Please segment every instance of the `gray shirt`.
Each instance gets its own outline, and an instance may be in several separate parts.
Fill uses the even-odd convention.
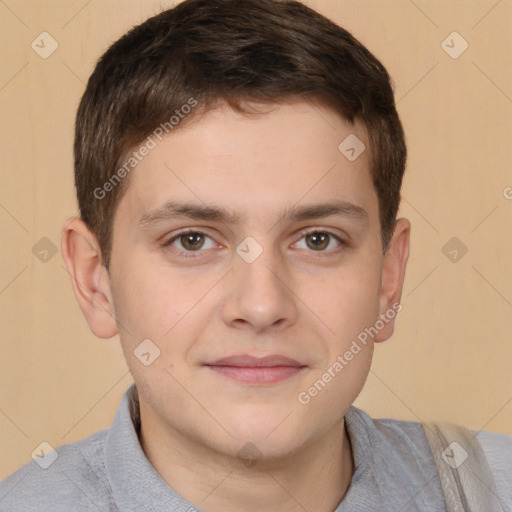
[[[195,507],[164,482],[144,454],[138,439],[140,424],[136,386],[132,384],[123,397],[112,426],[78,442],[60,446],[52,453],[41,456],[39,462],[31,461],[0,483],[0,512],[72,511],[195,512],[201,511],[199,504]],[[375,420],[359,409],[351,406],[344,417],[353,452],[355,470],[347,493],[334,512],[413,512],[441,512],[445,510],[443,495],[437,471],[420,423],[387,419]],[[510,437],[503,434],[480,433],[479,438],[491,462],[496,478],[504,512],[512,512],[512,442]]]

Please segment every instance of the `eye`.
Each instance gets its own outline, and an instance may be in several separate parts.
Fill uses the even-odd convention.
[[[299,242],[293,245],[297,246],[303,239],[306,245],[299,248],[311,249],[315,252],[329,252],[346,244],[337,236],[330,232],[316,229],[308,232],[303,235]],[[329,248],[331,250],[325,250]]]
[[[200,231],[187,230],[189,231],[183,231],[177,234],[168,240],[163,245],[166,247],[171,247],[179,252],[200,252],[201,249],[207,249],[216,247],[216,244],[211,237]],[[209,245],[207,242],[209,240]]]

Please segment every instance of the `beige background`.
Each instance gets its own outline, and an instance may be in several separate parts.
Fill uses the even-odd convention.
[[[440,419],[462,423],[471,428],[512,433],[512,187],[512,137],[512,1],[310,0],[306,3],[333,18],[367,45],[386,65],[396,84],[397,105],[407,133],[409,156],[401,213],[413,222],[412,250],[397,329],[393,339],[377,347],[373,369],[357,405],[377,417],[386,416],[414,420]],[[90,332],[75,302],[60,254],[44,253],[50,246],[47,240],[33,254],[32,248],[44,236],[58,248],[61,227],[68,215],[76,213],[72,173],[72,140],[75,109],[98,56],[130,27],[171,4],[157,0],[1,0],[0,136],[1,150],[0,219],[2,239],[0,278],[1,342],[0,369],[0,479],[30,459],[31,453],[43,440],[54,446],[78,440],[110,424],[122,394],[132,381],[117,340],[97,340]],[[448,55],[440,43],[456,30],[470,46],[456,60]],[[58,49],[46,59],[41,58],[30,46],[46,30],[58,43]],[[441,248],[455,236],[469,249],[456,263],[447,258]],[[448,39],[453,52],[461,49],[461,41]]]

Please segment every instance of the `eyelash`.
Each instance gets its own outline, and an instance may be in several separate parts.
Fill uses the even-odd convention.
[[[200,257],[199,254],[207,250],[200,249],[196,251],[190,251],[178,249],[172,246],[172,243],[177,240],[182,236],[188,234],[198,234],[213,240],[213,238],[203,231],[191,228],[188,228],[174,235],[162,243],[163,247],[179,254],[179,257],[188,258],[195,258]],[[315,251],[313,250],[307,251],[315,254],[315,257],[319,257],[330,256],[339,252],[344,247],[348,246],[348,243],[330,231],[325,229],[317,228],[309,228],[301,233],[301,235],[298,241],[302,240],[306,236],[310,234],[319,233],[326,234],[340,244],[340,246],[334,249],[329,250]]]

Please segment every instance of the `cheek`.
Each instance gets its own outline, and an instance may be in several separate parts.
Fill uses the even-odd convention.
[[[133,270],[134,271],[119,272],[115,278],[112,291],[116,320],[119,326],[123,344],[136,345],[146,338],[157,340],[161,340],[166,332],[170,330],[180,317],[183,306],[181,300],[183,292],[176,282],[171,289],[162,277],[148,272]],[[144,269],[144,265],[140,265],[139,269]]]
[[[366,327],[373,324],[378,316],[381,281],[378,263],[374,262],[371,264],[346,266],[322,281],[313,281],[313,284],[307,284],[300,296],[308,297],[306,302],[322,322],[330,328],[325,331],[330,333],[329,338],[333,337],[342,348],[348,338],[355,336]]]
[[[322,299],[328,312],[332,328],[335,332],[326,339],[328,362],[326,366],[318,370],[317,379],[328,383],[322,393],[323,398],[317,401],[325,403],[335,403],[344,408],[349,406],[356,398],[364,385],[370,369],[374,346],[372,337],[368,333],[368,328],[374,325],[379,313],[379,302],[381,278],[379,261],[369,253],[369,257],[360,259],[359,263],[353,265],[345,272],[341,272],[336,281]]]
[[[338,335],[337,340],[329,347],[330,351],[327,363],[310,374],[306,381],[299,391],[296,398],[300,409],[306,417],[304,424],[314,424],[320,422],[324,428],[340,420],[340,411],[346,411],[350,405],[354,403],[364,386],[370,370],[373,352],[373,343],[369,342],[365,343],[358,342],[356,337],[347,336],[342,341]]]
[[[218,276],[181,275],[176,272],[170,272],[169,269],[140,263],[118,273],[112,290],[116,319],[120,327],[121,339],[126,356],[133,357],[133,349],[145,339],[150,339],[159,347],[162,356],[159,360],[159,364],[168,363],[179,355],[184,357],[212,312],[204,309],[208,301],[202,300],[218,279]]]

